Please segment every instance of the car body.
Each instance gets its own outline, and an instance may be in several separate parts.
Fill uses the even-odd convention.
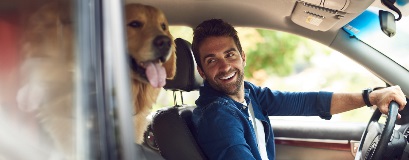
[[[407,29],[408,23],[409,6],[406,0],[398,0],[396,4],[402,13],[402,19],[396,22],[396,34],[390,37],[383,33],[379,24],[378,9],[390,11],[397,17],[396,12],[388,9],[378,0],[337,0],[329,1],[307,0],[255,0],[251,1],[237,0],[132,0],[120,1],[100,0],[68,1],[73,7],[75,54],[75,74],[72,78],[75,89],[73,89],[76,124],[75,133],[67,133],[67,137],[74,137],[76,153],[76,159],[143,159],[145,155],[138,151],[138,147],[133,142],[132,116],[131,103],[128,69],[125,54],[115,53],[126,53],[123,23],[123,6],[128,3],[140,3],[157,7],[165,13],[171,26],[184,26],[192,29],[202,21],[213,18],[220,18],[238,27],[258,28],[288,33],[315,41],[340,53],[343,57],[347,57],[368,70],[372,77],[387,85],[399,85],[405,94],[409,96],[409,73],[408,69],[409,33]],[[24,82],[21,73],[21,37],[28,26],[26,20],[29,14],[50,1],[44,0],[27,1],[23,0],[7,0],[0,3],[0,130],[6,132],[0,133],[0,159],[45,159],[60,158],[55,147],[50,142],[33,112],[23,112],[17,108],[17,93]],[[294,117],[270,117],[276,140],[277,159],[354,159],[361,137],[367,126],[367,122],[336,122],[321,120],[307,120]],[[403,117],[398,120],[396,129],[406,137],[409,124],[409,108],[399,112]],[[331,68],[324,58],[320,63]],[[369,111],[363,115],[369,117],[373,113]],[[405,151],[401,155],[407,156],[409,152]],[[365,88],[378,86],[361,86]],[[56,41],[64,41],[63,37]],[[351,80],[350,83],[360,83]]]

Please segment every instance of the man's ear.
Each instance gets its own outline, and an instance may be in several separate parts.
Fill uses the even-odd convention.
[[[197,70],[202,78],[205,80],[206,80],[203,70],[198,66],[196,66]]]

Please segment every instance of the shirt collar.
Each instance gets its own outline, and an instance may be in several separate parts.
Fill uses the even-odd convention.
[[[206,104],[206,102],[210,102],[213,101],[218,98],[228,99],[233,101],[236,102],[228,96],[222,92],[216,90],[211,86],[209,82],[205,80],[204,83],[204,85],[200,87],[200,95],[201,95],[198,100],[196,101],[202,104]],[[246,85],[243,86],[245,86],[244,91],[244,97],[247,104],[250,104],[250,89],[246,88]],[[204,95],[206,96],[202,96],[202,95]]]

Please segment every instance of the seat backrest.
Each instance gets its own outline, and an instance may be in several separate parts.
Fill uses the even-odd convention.
[[[193,54],[190,42],[187,41],[180,38],[176,38],[178,39],[175,39],[176,49],[176,54],[177,58],[176,63],[176,74],[173,80],[167,80],[164,89],[168,90],[177,91],[183,91],[188,92],[196,90],[198,90],[201,85],[203,84],[203,80],[198,72],[196,68],[196,63]]]
[[[160,154],[167,160],[199,160],[206,159],[198,144],[196,142],[194,135],[188,126],[188,123],[192,124],[188,118],[191,118],[191,110],[188,108],[195,108],[191,106],[189,107],[183,107],[182,112],[180,112],[181,107],[172,107],[166,110],[160,111],[158,112],[153,120],[152,125],[153,132],[157,146],[158,146]],[[180,113],[185,113],[185,115],[190,115],[190,117],[182,117]]]
[[[161,155],[168,160],[198,160],[207,159],[196,142],[195,137],[195,131],[191,117],[192,115],[192,111],[196,106],[177,105],[167,109],[159,110],[154,117],[151,125],[155,141]],[[196,69],[196,64],[194,60],[191,45],[188,41],[179,38],[175,40],[176,46],[177,63],[176,65],[177,71],[174,79],[166,82],[165,89],[175,91],[191,91],[198,90],[203,83],[203,80],[198,73]]]

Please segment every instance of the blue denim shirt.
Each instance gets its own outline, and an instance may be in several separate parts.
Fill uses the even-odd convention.
[[[226,160],[231,159],[242,159],[249,160],[254,159],[261,160],[255,133],[252,123],[249,119],[248,108],[241,103],[235,101],[223,93],[213,89],[207,81],[200,89],[200,95],[196,102],[197,108],[194,109],[192,118],[196,131],[197,141],[207,157],[210,159]],[[245,99],[247,104],[251,103],[254,111],[255,117],[261,121],[264,127],[267,153],[270,160],[275,159],[275,151],[274,136],[268,116],[319,116],[324,119],[331,119],[330,108],[332,92],[286,92],[274,91],[268,88],[262,88],[245,81],[244,83],[245,93]]]

